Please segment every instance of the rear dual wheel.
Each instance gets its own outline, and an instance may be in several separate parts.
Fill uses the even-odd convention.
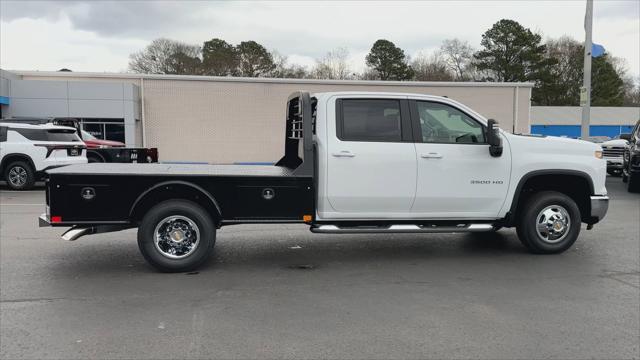
[[[579,235],[581,223],[581,215],[578,207],[574,200],[560,192],[546,191],[532,195],[525,203],[524,209],[521,213],[517,227],[517,233],[524,246],[533,253],[544,254],[560,253],[571,247]]]
[[[212,253],[215,242],[216,229],[215,224],[209,213],[200,206],[192,202],[184,200],[169,200],[156,205],[147,212],[143,218],[138,229],[138,246],[145,259],[158,270],[165,272],[181,272],[193,270],[206,261]]]

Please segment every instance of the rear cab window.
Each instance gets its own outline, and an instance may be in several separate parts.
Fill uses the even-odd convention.
[[[399,99],[339,99],[337,103],[337,136],[340,140],[345,141],[382,142],[401,142],[408,137],[407,131],[410,131],[410,126],[403,126],[403,119],[409,120],[408,113],[406,116],[403,108],[406,103]]]

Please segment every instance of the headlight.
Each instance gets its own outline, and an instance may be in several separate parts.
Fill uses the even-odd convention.
[[[596,152],[595,150],[595,157],[599,159],[602,159],[603,157],[603,152],[601,150],[597,150]]]

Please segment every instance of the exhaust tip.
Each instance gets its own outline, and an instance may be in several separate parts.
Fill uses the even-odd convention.
[[[85,235],[91,234],[95,231],[93,227],[84,228],[72,227],[72,228],[68,230],[64,233],[61,236],[62,239],[68,241],[74,241],[81,237]]]

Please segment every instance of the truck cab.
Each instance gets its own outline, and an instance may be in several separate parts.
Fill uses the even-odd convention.
[[[609,204],[605,186],[606,164],[599,145],[579,140],[510,134],[499,129],[496,121],[484,117],[461,103],[445,97],[398,93],[338,92],[312,94],[297,91],[288,98],[286,104],[284,155],[274,166],[131,164],[90,164],[50,170],[47,195],[48,212],[41,217],[42,225],[73,226],[63,237],[71,241],[87,234],[138,227],[138,242],[143,255],[153,265],[162,271],[183,271],[198,266],[212,251],[216,230],[226,225],[242,223],[307,223],[315,233],[471,232],[494,231],[502,227],[516,227],[522,243],[533,253],[559,253],[569,248],[578,237],[581,223],[586,223],[589,229],[605,216]]]

